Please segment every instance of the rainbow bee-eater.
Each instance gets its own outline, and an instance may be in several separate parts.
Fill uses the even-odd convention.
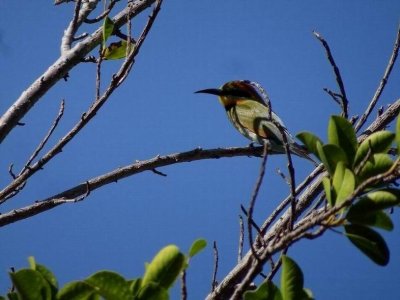
[[[221,88],[204,89],[196,92],[217,95],[227,114],[228,118],[236,129],[244,136],[252,141],[262,145],[268,143],[270,153],[285,153],[284,141],[282,131],[285,135],[290,152],[313,161],[303,147],[296,143],[288,131],[280,118],[271,110],[271,106],[269,98],[266,92],[258,83],[246,80],[237,80],[225,83]]]

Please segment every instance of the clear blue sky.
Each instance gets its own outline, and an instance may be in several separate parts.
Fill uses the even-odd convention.
[[[362,114],[377,87],[392,49],[400,15],[399,1],[177,1],[166,0],[157,20],[141,51],[130,77],[88,126],[60,155],[30,181],[23,193],[1,208],[1,212],[41,199],[120,166],[157,155],[189,150],[199,146],[206,148],[248,145],[247,141],[231,127],[215,97],[193,94],[195,90],[216,87],[232,79],[250,79],[261,83],[270,95],[274,109],[293,133],[308,129],[325,138],[328,116],[338,113],[338,108],[323,91],[324,86],[336,90],[334,78],[323,49],[311,32],[316,29],[327,39],[342,73],[350,102],[350,114]],[[201,236],[207,239],[210,246],[192,261],[188,274],[188,299],[202,299],[210,289],[213,260],[211,244],[216,239],[220,254],[219,280],[234,266],[237,252],[240,204],[247,206],[259,167],[260,159],[243,157],[181,164],[161,169],[168,177],[163,177],[147,172],[121,181],[94,192],[84,202],[65,206],[0,229],[0,294],[4,294],[9,284],[7,273],[10,267],[24,268],[30,255],[53,270],[62,284],[72,280],[81,279],[100,269],[115,270],[130,278],[142,275],[145,264],[162,247],[172,242],[186,251],[193,240]],[[383,233],[393,254],[389,266],[384,268],[376,266],[360,253],[342,236],[331,232],[314,241],[301,241],[288,252],[301,266],[305,274],[305,285],[313,291],[317,299],[397,299],[400,268],[399,213],[394,212],[395,229],[391,234]],[[49,1],[0,1],[0,114],[13,103],[23,90],[58,58],[61,35],[73,12],[73,5],[55,6]],[[73,70],[67,83],[60,81],[23,120],[27,126],[16,128],[1,147],[0,176],[2,187],[9,182],[8,167],[13,162],[17,171],[22,166],[48,128],[56,114],[62,97],[66,100],[65,116],[49,144],[54,143],[73,125],[88,106],[94,94],[95,65],[87,64]],[[257,206],[256,219],[261,222],[289,191],[275,169],[286,169],[284,157],[273,157],[268,160],[267,174]],[[385,104],[399,98],[400,68],[396,65],[391,82],[382,97]],[[301,181],[313,167],[308,162],[295,159],[297,181]],[[149,11],[133,23],[136,34]],[[107,62],[105,68],[111,72],[117,68],[118,62]],[[91,32],[98,25],[91,25],[84,30]]]

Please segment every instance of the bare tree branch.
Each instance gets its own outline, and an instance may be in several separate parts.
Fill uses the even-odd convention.
[[[336,78],[336,80],[340,90],[340,94],[341,95],[335,94],[339,96],[341,100],[340,103],[342,110],[343,117],[348,118],[348,101],[343,81],[341,76],[340,71],[336,64],[331,52],[330,48],[328,44],[321,34],[315,31],[313,31],[314,36],[320,41],[325,49],[327,56],[328,59],[330,63],[333,68]]]
[[[68,72],[74,67],[81,62],[84,57],[88,55],[91,51],[101,43],[102,39],[102,28],[99,28],[82,41],[76,44],[73,48],[62,55],[41,75],[26,89],[14,103],[4,114],[0,119],[0,144],[10,132],[21,120],[25,115],[41,98],[51,88],[61,79],[65,77]],[[127,15],[133,18],[156,1],[154,0],[137,0],[118,14],[113,20],[116,28],[123,26],[126,22]]]
[[[358,132],[365,122],[375,106],[379,99],[387,83],[392,70],[397,58],[400,46],[400,25],[399,25],[395,41],[393,50],[387,66],[385,70],[384,74],[376,91],[365,112],[359,119],[355,127],[356,132]]]
[[[126,78],[133,65],[135,56],[139,53],[139,50],[145,39],[159,11],[162,1],[158,0],[153,12],[143,30],[141,35],[138,40],[135,47],[131,53],[121,66],[118,72],[112,76],[112,79],[108,87],[101,97],[95,100],[86,113],[84,113],[76,125],[51,149],[37,162],[24,172],[18,176],[15,180],[1,191],[0,192],[0,204],[4,202],[13,191],[47,163],[56,155],[62,151],[63,147],[67,144],[79,133],[81,129],[85,127],[109,98],[114,91]],[[98,66],[96,95],[98,93],[99,85],[98,86],[99,76],[99,66]]]

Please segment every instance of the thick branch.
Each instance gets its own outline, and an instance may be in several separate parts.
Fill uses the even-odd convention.
[[[68,203],[71,199],[75,199],[86,194],[88,190],[93,191],[105,185],[115,182],[119,180],[145,171],[151,171],[157,168],[174,164],[206,159],[215,159],[224,157],[245,156],[261,156],[264,147],[246,147],[244,148],[238,148],[216,149],[203,150],[199,148],[190,151],[163,156],[159,156],[145,161],[140,161],[94,178],[58,194],[37,202],[35,204],[0,215],[0,227],[35,215],[53,208],[61,204]]]

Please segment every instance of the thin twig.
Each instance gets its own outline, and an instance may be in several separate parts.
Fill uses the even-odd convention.
[[[252,194],[249,204],[248,212],[247,217],[247,226],[248,236],[250,248],[254,256],[257,258],[256,248],[255,250],[254,245],[252,230],[253,218],[253,213],[257,197],[264,177],[266,164],[268,155],[268,149],[267,144],[264,144],[263,157],[260,165],[259,174],[254,188]]]
[[[399,25],[395,41],[393,50],[387,66],[385,70],[384,74],[376,91],[365,112],[360,118],[357,123],[355,127],[356,132],[358,132],[362,126],[363,126],[379,99],[387,83],[392,70],[397,58],[400,46],[400,25]]]
[[[86,18],[84,21],[85,23],[90,24],[96,23],[100,21],[109,15],[109,14],[113,8],[116,3],[120,1],[121,0],[112,0],[108,6],[108,7],[103,13],[96,17],[92,19],[90,19]]]
[[[65,103],[65,102],[64,98],[61,102],[59,110],[57,115],[53,123],[45,137],[43,139],[32,154],[18,176],[20,176],[26,169],[30,168],[30,165],[32,162],[43,148],[44,147],[54,131],[58,125],[64,113]]]
[[[187,294],[186,277],[186,272],[187,271],[183,270],[181,276],[181,298],[182,300],[186,300],[187,298]]]
[[[343,81],[341,76],[340,71],[336,64],[332,54],[329,46],[325,39],[321,36],[321,34],[315,31],[313,31],[314,36],[321,42],[326,52],[328,60],[333,68],[336,79],[336,81],[339,87],[340,91],[341,105],[343,117],[348,118],[348,101]]]
[[[237,262],[239,263],[241,260],[243,255],[244,237],[244,227],[243,218],[240,214],[239,216],[239,240],[238,253],[238,257]]]
[[[217,276],[218,268],[219,258],[217,244],[215,240],[213,243],[214,262],[214,267],[212,279],[211,288],[211,292],[213,292],[218,283],[217,282]]]

